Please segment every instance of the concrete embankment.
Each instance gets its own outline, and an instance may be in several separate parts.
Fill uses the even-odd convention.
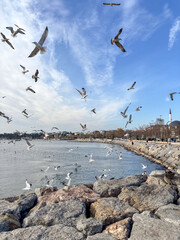
[[[91,140],[89,139],[76,139],[76,141],[83,142],[100,142],[105,143],[118,144],[123,147],[138,154],[142,155],[146,157],[152,161],[157,163],[169,169],[177,172],[180,173],[180,143],[176,143],[156,142],[150,142],[134,140],[122,140],[96,139]]]
[[[160,170],[151,172],[150,176],[142,175],[136,175],[128,176],[124,178],[107,180],[100,180],[90,184],[84,184],[65,187],[59,190],[55,187],[36,189],[34,193],[27,194],[9,198],[0,199],[0,240],[27,240],[31,239],[48,240],[118,240],[180,240],[180,175],[167,171]]]

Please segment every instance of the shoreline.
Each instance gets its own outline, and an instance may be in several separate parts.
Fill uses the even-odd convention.
[[[138,140],[130,140],[120,139],[116,140],[104,139],[78,139],[74,140],[70,140],[73,142],[96,142],[108,144],[116,144],[130,151],[134,152],[139,155],[141,155],[147,158],[151,161],[156,163],[170,170],[180,173],[180,143],[176,143],[156,142],[149,142]]]

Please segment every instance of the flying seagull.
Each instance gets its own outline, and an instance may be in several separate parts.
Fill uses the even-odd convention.
[[[52,130],[54,129],[58,130],[60,130],[56,127],[52,127],[51,131]]]
[[[180,94],[180,92],[174,92],[169,94],[172,101],[174,100],[173,95],[176,94]]]
[[[146,169],[147,167],[148,166],[141,163],[142,167],[142,169]]]
[[[24,74],[28,72],[30,71],[25,69],[27,68],[23,67],[25,66],[20,65],[23,70],[22,71],[23,75]]]
[[[122,52],[126,52],[126,51],[123,46],[119,41],[123,39],[117,37],[119,37],[119,36],[122,32],[123,28],[121,28],[118,33],[115,37],[111,39],[111,43],[113,46],[114,42],[118,48],[119,47],[120,48]]]
[[[57,171],[60,167],[61,166],[54,166],[54,169]]]
[[[87,124],[82,125],[80,122],[80,126],[82,127],[82,131],[83,131],[87,130],[86,125]]]
[[[89,159],[90,164],[91,163],[95,161],[92,157],[93,155],[94,154],[90,154]]]
[[[38,68],[33,76],[32,74],[32,77],[35,81],[36,83],[39,77],[38,76],[39,73]]]
[[[67,175],[65,179],[68,180],[70,179],[70,176],[74,173],[72,172],[68,173],[67,174]]]
[[[28,115],[28,112],[27,114],[26,109],[25,108],[22,112],[24,115]]]
[[[126,128],[129,123],[132,123],[132,114],[130,114],[129,119],[126,124],[125,127]]]
[[[142,108],[142,106],[140,106],[136,108],[136,111],[140,111],[140,108]]]
[[[129,90],[134,89],[134,87],[136,83],[136,81],[135,81],[130,88],[126,89]]]
[[[35,45],[35,47],[28,57],[33,57],[40,51],[41,54],[45,53],[46,49],[46,47],[43,47],[43,45],[47,37],[48,33],[48,27],[46,27],[43,34],[42,34],[41,38],[37,44],[37,42],[33,42]]]
[[[6,42],[12,49],[14,49],[13,45],[10,43],[9,39],[7,39],[5,35],[1,32],[2,40],[2,42]]]
[[[86,91],[85,88],[82,88],[82,93],[80,90],[76,89],[80,94],[82,96],[82,100],[83,98],[86,102],[86,97],[89,95],[86,95]]]
[[[121,4],[119,3],[103,3],[103,5],[108,5],[113,6],[114,5],[119,6]]]
[[[16,36],[18,33],[22,34],[26,34],[24,32],[25,30],[19,27],[15,24],[15,25],[17,28],[17,30],[14,30],[13,27],[7,27],[5,28],[11,31],[12,38],[13,37],[18,37]]]
[[[27,150],[29,150],[35,145],[31,145],[29,141],[26,139],[25,139],[27,146]]]
[[[122,118],[127,118],[127,117],[126,113],[131,103],[126,107],[127,108],[123,111],[125,112],[120,112],[120,114],[124,117]]]
[[[26,90],[27,92],[28,90],[34,93],[36,92],[31,88],[31,86],[27,87]]]
[[[95,115],[96,113],[96,109],[94,108],[90,111],[93,112]]]
[[[32,188],[32,184],[30,182],[29,184],[26,178],[26,182],[24,183],[26,183],[26,187],[21,190],[28,190],[28,191]]]

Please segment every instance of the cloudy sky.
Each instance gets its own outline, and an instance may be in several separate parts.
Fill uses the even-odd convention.
[[[7,132],[14,132],[15,130],[32,132],[33,129],[43,129],[49,132],[54,125],[61,130],[74,131],[81,131],[80,123],[86,123],[89,131],[124,128],[126,122],[120,114],[130,102],[131,104],[127,113],[132,115],[133,123],[128,127],[132,129],[151,122],[161,115],[167,123],[169,108],[172,108],[173,120],[180,120],[180,95],[174,95],[174,101],[170,101],[169,92],[180,91],[180,16],[179,12],[180,6],[180,1],[148,0],[121,0],[121,6],[103,6],[103,0],[0,0],[0,31],[6,35],[16,50],[11,49],[6,43],[0,42],[0,111],[14,120],[8,124],[5,118],[0,117],[0,133]],[[33,41],[38,41],[47,25],[49,32],[45,44],[47,50],[45,54],[38,54],[32,58],[27,58],[34,47]],[[121,36],[123,45],[127,52],[123,54],[117,46],[111,45],[110,41],[118,32],[120,28],[124,28]],[[15,29],[14,23],[26,30],[26,35],[19,34],[16,38],[12,37],[10,32],[6,27],[11,25]],[[86,90],[88,95],[86,103],[75,89],[81,90],[83,86]],[[35,83],[31,76],[39,69],[39,80]],[[22,75],[20,64],[26,66],[29,71],[26,75]],[[25,108],[31,117],[27,120],[21,113]],[[126,91],[134,81],[136,81],[135,90]],[[25,90],[29,85],[37,92],[35,94]],[[139,106],[143,106],[139,113],[134,110]],[[96,108],[96,115],[91,112],[91,108]]]

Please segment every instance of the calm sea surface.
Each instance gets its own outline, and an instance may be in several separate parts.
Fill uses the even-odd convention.
[[[85,143],[61,141],[35,140],[29,142],[35,146],[28,152],[26,144],[25,140],[18,141],[14,144],[6,140],[6,141],[1,140],[0,147],[0,198],[25,193],[24,189],[26,178],[32,185],[32,192],[36,188],[46,186],[48,180],[54,179],[52,185],[59,188],[63,187],[62,181],[68,182],[65,178],[68,172],[73,172],[72,177],[71,184],[90,183],[95,182],[95,176],[100,176],[103,172],[104,169],[109,170],[103,173],[107,175],[105,179],[113,177],[118,178],[136,174],[140,174],[143,172],[141,164],[147,165],[147,175],[153,170],[164,169],[160,166],[151,162],[147,159],[132,152],[126,150],[118,145],[105,144],[101,143]],[[94,162],[89,163],[89,155],[93,153]],[[79,167],[75,170],[75,163],[78,163]],[[107,155],[107,153],[111,147],[112,149],[111,153]],[[122,154],[122,158],[120,161],[119,156],[120,151]],[[61,166],[56,170],[54,168],[58,166]],[[47,172],[43,172],[48,168]]]

